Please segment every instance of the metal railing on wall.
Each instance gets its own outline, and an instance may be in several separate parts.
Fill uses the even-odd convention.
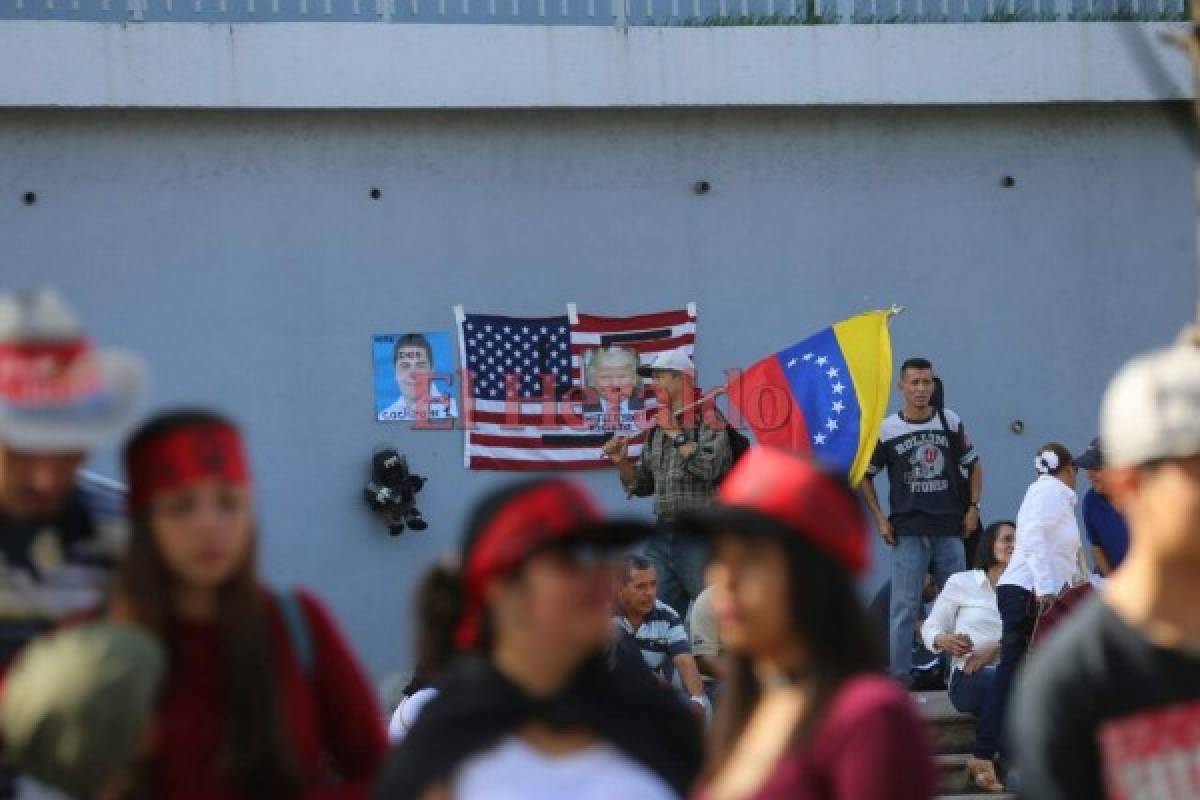
[[[194,22],[227,23],[333,21],[493,24],[683,26],[762,25],[862,23],[959,23],[964,22],[1145,21],[1186,19],[1185,0],[0,0],[0,19],[39,19],[126,22]]]

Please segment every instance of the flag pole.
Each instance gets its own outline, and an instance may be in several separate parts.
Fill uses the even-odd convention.
[[[711,390],[703,395],[697,400],[680,408],[679,410],[675,411],[673,415],[677,418],[688,411],[701,406],[721,395],[727,392],[727,386],[722,386]]]

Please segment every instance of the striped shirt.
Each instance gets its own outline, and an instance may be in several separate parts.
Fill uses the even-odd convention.
[[[62,510],[51,519],[34,521],[14,520],[0,514],[0,670],[4,667],[24,644],[34,636],[51,628],[66,617],[99,607],[106,595],[127,537],[123,493],[121,488],[83,474]]]
[[[641,651],[643,659],[648,668],[664,680],[670,683],[675,673],[673,660],[676,656],[691,653],[688,636],[680,616],[669,606],[656,599],[655,607],[642,621],[635,631],[630,619],[619,613],[613,616],[613,622],[618,631],[633,638]]]

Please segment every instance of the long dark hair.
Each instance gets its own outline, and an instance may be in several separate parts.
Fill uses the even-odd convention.
[[[844,566],[820,548],[797,536],[780,536],[777,540],[787,562],[789,574],[789,609],[794,635],[804,647],[808,660],[803,676],[795,676],[810,689],[811,701],[790,737],[792,745],[807,741],[830,701],[844,682],[856,675],[880,670],[882,666],[851,576]],[[728,759],[762,694],[762,689],[749,658],[737,655],[732,661],[730,676],[722,688],[722,698],[714,724],[708,774],[715,774]]]
[[[439,562],[429,569],[422,578],[415,593],[416,634],[415,661],[412,678],[405,692],[414,691],[435,684],[456,653],[455,630],[461,617],[464,602],[461,573],[457,565],[446,562]]]
[[[1000,563],[995,556],[995,543],[1001,528],[1005,526],[1016,528],[1015,522],[1008,520],[999,520],[989,524],[980,537],[977,546],[974,567],[986,571]]]
[[[218,590],[218,620],[225,646],[224,682],[228,691],[226,748],[222,760],[233,781],[250,795],[284,797],[299,794],[302,784],[297,758],[285,729],[276,689],[265,596],[258,580],[253,547],[244,562]],[[147,514],[134,515],[128,552],[117,579],[114,593],[117,609],[157,635],[170,647],[177,622],[172,589],[176,579],[163,558]],[[159,415],[143,426],[125,447],[126,458],[155,439],[179,428],[201,425],[232,425],[224,417],[205,411],[181,411]]]
[[[433,682],[456,655],[455,632],[464,612],[465,596],[461,570],[477,539],[509,501],[540,484],[542,480],[525,480],[490,492],[477,503],[468,519],[460,555],[457,564],[447,560],[436,564],[427,571],[418,585],[414,601],[416,616],[416,660],[413,677],[420,676],[425,682]],[[490,652],[494,629],[486,612],[481,629],[480,651],[486,654]],[[519,578],[521,571],[519,567],[510,578]]]

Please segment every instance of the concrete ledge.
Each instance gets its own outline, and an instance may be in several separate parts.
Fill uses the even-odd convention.
[[[0,107],[351,109],[420,109],[907,105],[1157,101],[1191,96],[1187,59],[1162,39],[1161,33],[1182,28],[1174,23],[1050,23],[790,26],[730,28],[639,28],[338,23],[270,23],[227,25],[196,23],[113,24],[88,22],[10,21],[0,23]]]

